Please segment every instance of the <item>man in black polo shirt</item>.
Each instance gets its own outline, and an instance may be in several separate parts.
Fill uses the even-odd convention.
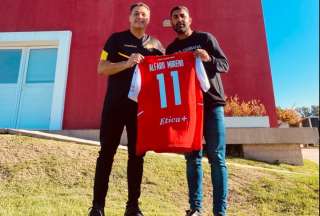
[[[206,72],[210,82],[210,88],[208,92],[204,94],[204,136],[206,143],[207,156],[211,167],[211,175],[213,187],[213,212],[215,216],[225,215],[227,206],[227,195],[228,189],[227,184],[227,169],[225,161],[225,141],[224,112],[223,107],[225,103],[224,93],[220,73],[228,72],[229,64],[225,56],[217,41],[210,33],[194,31],[190,28],[191,23],[191,19],[188,8],[184,6],[177,6],[172,9],[170,13],[172,26],[178,36],[167,48],[165,53],[170,54],[181,51],[194,51],[195,55],[202,59]],[[187,178],[189,190],[189,198],[190,210],[187,211],[187,216],[197,216],[201,215],[202,201],[202,164],[201,166],[202,151],[196,151],[186,155],[187,167]]]
[[[126,31],[115,33],[110,36],[105,45],[101,55],[101,59],[98,66],[98,73],[102,75],[109,75],[108,84],[102,115],[100,133],[100,137],[101,149],[97,160],[94,187],[94,193],[93,206],[88,214],[91,216],[104,216],[105,199],[108,189],[109,178],[112,167],[113,159],[120,141],[124,126],[126,127],[128,138],[128,153],[129,155],[127,168],[128,186],[128,200],[126,206],[125,216],[141,216],[143,215],[138,206],[138,200],[140,196],[141,183],[143,171],[143,156],[139,157],[135,155],[137,124],[137,104],[128,98],[128,94],[135,65],[142,61],[145,55],[163,55],[163,49],[161,43],[156,39],[146,34],[145,31],[150,19],[150,9],[145,3],[137,3],[130,6],[130,29]]]

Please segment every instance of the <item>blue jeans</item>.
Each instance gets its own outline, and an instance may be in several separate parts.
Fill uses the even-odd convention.
[[[224,110],[222,106],[218,106],[209,111],[207,110],[204,111],[204,136],[206,143],[205,148],[211,168],[211,177],[213,189],[213,211],[214,215],[225,215],[227,207],[228,181],[228,173],[225,158],[226,147],[225,142]],[[186,154],[187,175],[187,179],[189,191],[189,200],[190,208],[201,210],[202,208],[202,182],[203,174],[201,161],[203,153],[202,151],[196,151]]]

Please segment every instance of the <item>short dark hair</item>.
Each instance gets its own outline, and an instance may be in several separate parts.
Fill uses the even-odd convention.
[[[130,11],[131,13],[133,9],[138,6],[140,7],[140,6],[144,7],[148,10],[150,11],[150,9],[148,5],[142,2],[138,2],[133,4],[130,6]]]
[[[185,10],[190,16],[189,10],[186,6],[182,5],[178,5],[178,6],[173,7],[170,12],[170,17],[171,17],[174,11],[179,10]]]

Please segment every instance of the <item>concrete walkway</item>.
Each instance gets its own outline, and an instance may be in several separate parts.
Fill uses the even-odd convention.
[[[0,129],[0,134],[7,134],[5,133],[14,134],[29,136],[40,138],[51,139],[61,141],[66,141],[80,143],[80,144],[93,145],[99,146],[101,144],[97,141],[93,141],[92,139],[83,139],[72,136],[69,134],[64,135],[51,133],[49,132],[44,132],[27,130],[11,129]],[[319,164],[319,148],[314,147],[312,148],[304,148],[300,149],[302,150],[303,159],[307,159],[313,161],[318,164]],[[120,148],[126,149],[126,146],[119,145],[119,149]],[[124,139],[123,136],[122,139]]]
[[[319,164],[319,148],[302,148],[303,159],[307,159],[315,162],[318,164]]]

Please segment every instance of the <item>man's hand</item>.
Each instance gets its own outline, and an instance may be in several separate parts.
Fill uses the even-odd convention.
[[[144,56],[138,53],[133,53],[133,55],[132,53],[126,63],[128,67],[133,67],[135,65],[140,63],[144,58]]]
[[[195,56],[200,58],[203,62],[206,62],[211,61],[211,58],[207,51],[203,49],[196,49],[194,52],[194,54]]]

